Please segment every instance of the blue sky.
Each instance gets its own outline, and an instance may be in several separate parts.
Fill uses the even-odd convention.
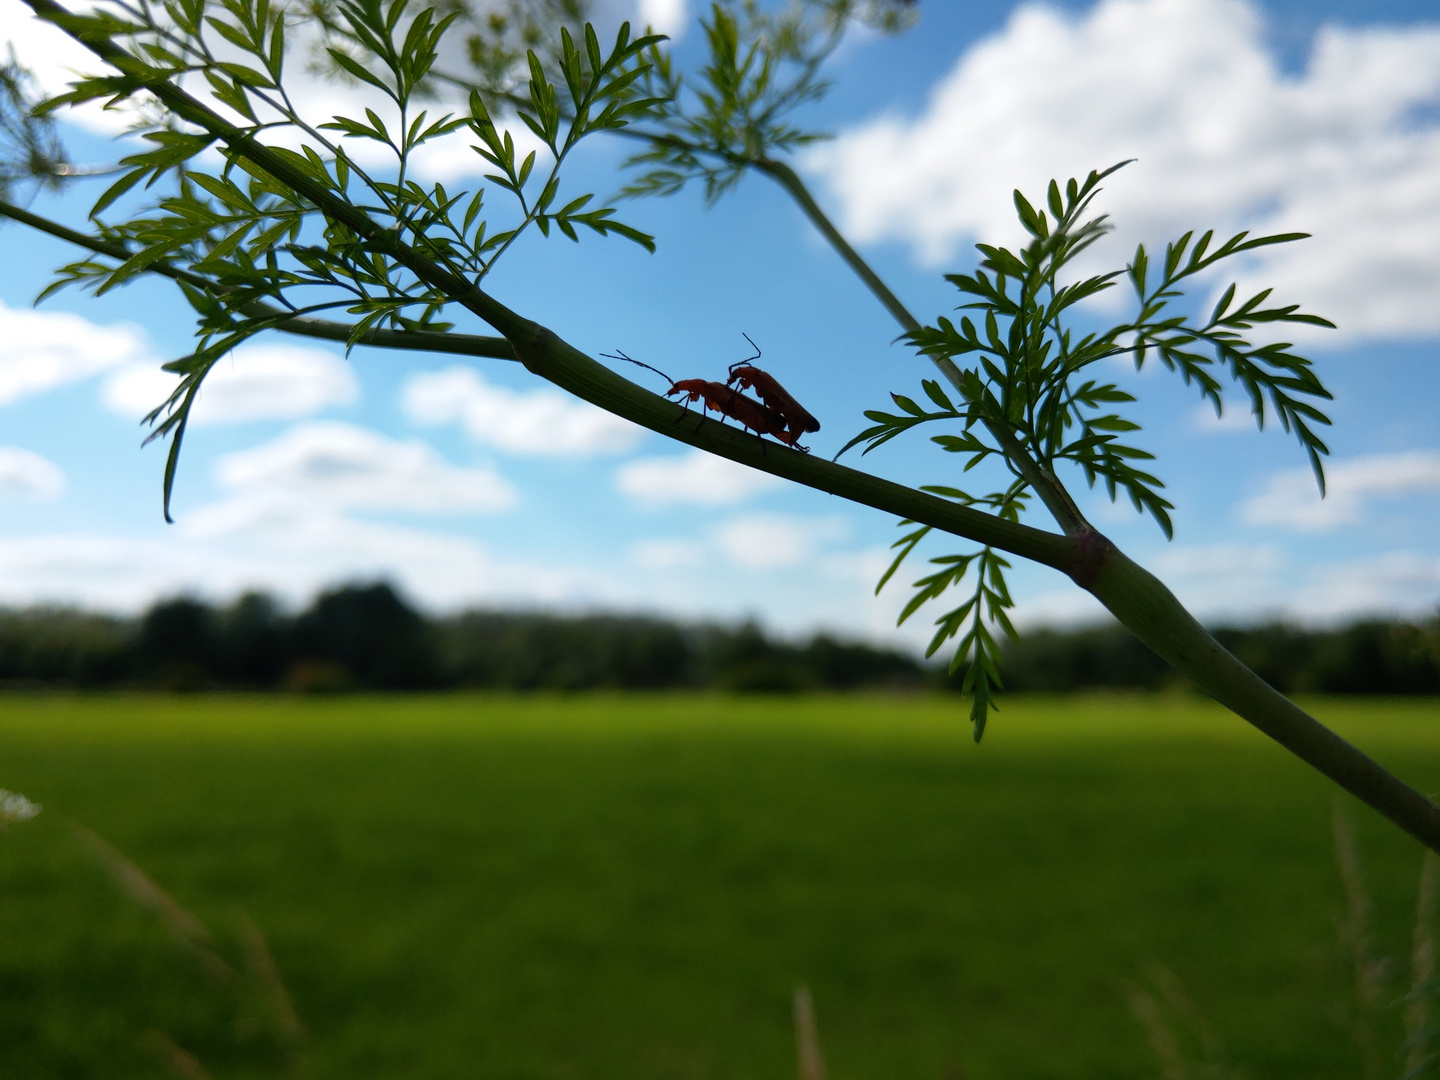
[[[1236,268],[1242,284],[1263,283],[1341,327],[1302,339],[1334,395],[1330,498],[1320,503],[1297,445],[1280,431],[1257,433],[1238,397],[1220,423],[1166,372],[1113,370],[1142,398],[1135,414],[1177,508],[1174,543],[1128,508],[1087,493],[1084,504],[1098,524],[1209,620],[1338,619],[1365,613],[1429,613],[1440,600],[1440,377],[1440,23],[1428,3],[1245,3],[1240,0],[1107,0],[1094,4],[964,4],[922,0],[918,29],[896,40],[858,34],[833,60],[834,93],[809,118],[838,137],[798,161],[823,203],[922,319],[948,313],[956,299],[941,274],[970,267],[974,240],[1016,240],[1008,192],[1137,157],[1100,199],[1118,231],[1098,248],[1095,265],[1123,266],[1138,240],[1154,246],[1190,228],[1311,231],[1315,238]],[[96,300],[72,291],[29,309],[51,269],[76,256],[62,244],[10,225],[0,230],[0,603],[62,602],[129,612],[182,590],[220,600],[257,586],[297,604],[334,582],[386,577],[431,611],[487,606],[657,611],[689,618],[755,618],[786,634],[824,627],[895,643],[923,640],[928,620],[895,632],[903,587],[871,596],[896,526],[885,516],[718,462],[594,412],[503,362],[336,348],[275,336],[237,352],[208,391],[182,461],[172,527],[160,517],[161,448],[140,448],[139,416],[166,392],[157,364],[187,351],[192,320],[165,282],[142,282]],[[929,367],[892,343],[896,328],[775,187],[753,177],[711,210],[694,193],[624,206],[623,215],[659,238],[655,256],[615,240],[523,242],[489,280],[499,298],[593,353],[621,349],[678,377],[712,377],[748,352],[742,331],[762,345],[765,363],[823,423],[812,448],[830,456],[894,390],[913,394]],[[1017,566],[1013,582],[1022,623],[1083,619],[1099,610],[1065,579],[1043,568]],[[954,483],[958,465],[915,436],[862,459],[875,472],[914,483]],[[17,0],[0,0],[0,21],[50,86],[63,83],[64,43],[29,26]],[[623,145],[594,146],[568,177],[576,190],[614,191]],[[699,41],[678,0],[645,0],[640,9],[694,59]],[[73,156],[83,161],[113,157],[102,117],[67,125]],[[78,223],[98,188],[81,184],[33,208]],[[467,182],[464,148],[428,166],[452,188]]]

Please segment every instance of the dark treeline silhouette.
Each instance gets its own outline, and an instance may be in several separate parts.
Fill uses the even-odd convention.
[[[1305,629],[1283,623],[1251,628],[1220,628],[1213,631],[1217,640],[1282,693],[1399,694],[1440,694],[1440,618],[1423,625],[1371,620],[1331,629]],[[1119,624],[1064,631],[1049,630],[1027,631],[1018,643],[1011,643],[1002,656],[1006,688],[1019,691],[1061,691],[1108,688],[1160,689],[1177,681],[1177,675]]]
[[[0,612],[0,685],[93,688],[124,686],[188,690],[233,688],[314,691],[480,688],[519,690],[717,688],[741,691],[791,691],[872,687],[919,688],[934,682],[934,674],[905,654],[818,636],[800,646],[772,640],[757,627],[685,626],[656,618],[605,615],[579,616],[478,612],[428,619],[409,607],[388,584],[350,585],[322,594],[300,615],[287,614],[270,597],[251,593],[222,608],[184,597],[161,601],[136,620],[45,608]]]
[[[612,615],[569,616],[480,611],[429,619],[408,606],[388,584],[348,585],[322,594],[303,613],[289,614],[265,594],[248,594],[222,608],[184,597],[161,601],[136,620],[47,608],[0,611],[0,686],[110,687],[318,691],[477,688],[509,690],[666,689],[699,688],[770,692],[877,687],[958,689],[958,682],[902,653],[818,636],[801,645],[774,640],[755,626],[684,625],[658,618]],[[1327,631],[1283,625],[1217,631],[1218,640],[1284,693],[1440,694],[1440,619],[1423,625],[1369,621]],[[1171,670],[1120,625],[1027,632],[1004,650],[1003,675],[1008,690],[1061,692],[1088,689],[1161,689],[1176,681]]]

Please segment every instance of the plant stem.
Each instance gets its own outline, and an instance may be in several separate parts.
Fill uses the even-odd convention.
[[[379,347],[475,356],[513,361],[517,359],[509,340],[499,337],[428,331],[409,331],[378,328],[366,331],[355,343]],[[353,329],[349,324],[309,316],[288,314],[281,308],[256,300],[244,306],[242,314],[273,320],[272,328],[301,336],[348,343]],[[0,199],[0,215],[98,254],[124,262],[134,253],[122,245],[84,234]],[[173,266],[164,260],[157,260],[146,269],[172,280],[182,281],[218,295],[225,290],[209,279]]]
[[[1160,580],[1127,557],[1107,539],[1096,533],[1089,542],[1091,551],[1087,567],[1071,576],[1105,605],[1136,637],[1209,695],[1432,849],[1440,852],[1440,809],[1278,692],[1226,650],[1201,625]]]
[[[761,157],[752,166],[771,177],[787,191],[824,237],[904,330],[912,333],[923,326],[842,235],[815,201],[799,176],[785,163]],[[1030,485],[1067,535],[1080,535],[1091,530],[1089,525],[1061,483],[1031,455],[1004,423],[982,418],[984,425],[1002,449],[1007,459]],[[969,400],[960,371],[949,357],[934,357],[935,365],[962,396]]]
[[[1041,469],[1022,449],[1015,463],[1082,554],[1070,577],[1092,594],[1143,643],[1209,695],[1389,819],[1434,851],[1440,852],[1440,809],[1279,693],[1225,649],[1199,623],[1161,581],[1133,561],[1086,523],[1058,479],[1045,474],[1042,484],[1032,480],[1028,468]],[[796,173],[783,163],[762,159],[753,166],[780,183],[834,248],[902,327],[912,331],[920,324],[824,214]],[[1008,457],[1014,452],[992,427]]]
[[[456,272],[419,253],[346,200],[107,39],[90,34],[87,23],[52,0],[24,0],[41,17],[59,27],[107,63],[138,81],[172,112],[222,140],[231,151],[294,190],[329,216],[500,331],[529,370],[598,406],[652,430],[747,465],[1037,561],[1069,573],[1077,563],[1077,548],[1068,538],[1012,522],[777,445],[703,417],[693,429],[681,420],[694,415],[674,402],[658,396],[619,376],[537,323],[519,315]]]

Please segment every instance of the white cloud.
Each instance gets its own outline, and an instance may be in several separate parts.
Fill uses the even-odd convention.
[[[0,47],[10,41],[47,95],[61,94],[78,74],[110,74],[110,69],[90,51],[53,26],[35,17],[22,0],[0,0]],[[326,78],[307,70],[304,58],[317,43],[317,36],[305,21],[292,22],[287,36],[290,52],[286,83],[290,96],[311,124],[325,123],[338,114],[363,117],[367,108],[374,109],[394,131],[398,118],[392,113],[393,103],[380,92],[369,87]],[[411,172],[421,177],[448,183],[462,176],[477,178],[490,168],[469,146],[477,141],[472,133],[463,130],[426,143],[411,156]],[[97,134],[116,136],[127,132],[138,113],[129,102],[108,110],[99,101],[65,109],[63,118]],[[394,153],[370,140],[346,139],[346,149],[356,161],[368,167],[394,166]],[[521,159],[534,149],[539,164],[549,153],[527,127],[519,123],[498,126],[511,135]],[[427,103],[431,116],[466,112],[463,95],[457,91],[439,102]],[[302,137],[293,129],[275,129],[268,135],[273,144],[298,148]],[[445,60],[464,65],[461,35],[456,32],[442,48]],[[210,35],[210,43],[222,60],[248,60],[216,35]],[[228,116],[228,107],[218,104],[203,83],[191,79],[185,87]],[[683,0],[661,0],[656,5],[659,19],[667,15],[666,9],[683,8]],[[104,6],[94,0],[70,0],[72,11]],[[212,148],[201,157],[217,164],[222,160]]]
[[[653,538],[636,542],[631,551],[632,562],[645,570],[665,570],[689,568],[705,563],[707,552],[704,544],[695,540],[683,538]]]
[[[46,459],[30,451],[15,447],[0,447],[0,498],[13,498],[17,497],[46,500],[57,498],[65,488],[65,475],[59,467]]]
[[[1248,577],[1271,574],[1281,566],[1279,551],[1269,546],[1216,545],[1212,546],[1174,546],[1163,549],[1153,558],[1148,560],[1152,571],[1166,579],[1213,579],[1240,576]]]
[[[406,381],[402,391],[402,406],[407,417],[420,424],[460,423],[474,440],[514,454],[536,456],[586,456],[622,453],[634,447],[644,432],[629,422],[554,389],[544,388],[521,392],[490,384],[471,368],[456,366],[441,371],[414,375]]]
[[[681,456],[636,459],[620,467],[616,474],[616,487],[624,494],[640,502],[655,505],[686,503],[705,505],[728,505],[741,502],[759,493],[779,487],[782,482],[773,476],[699,450],[693,450]]]
[[[231,495],[183,515],[183,535],[199,540],[238,536],[262,542],[282,535],[296,542],[309,542],[319,551],[346,545],[346,529],[361,533],[369,527],[344,516],[347,510],[449,513],[493,513],[511,509],[518,496],[509,482],[492,470],[451,466],[422,441],[397,441],[368,429],[337,422],[313,422],[297,425],[271,443],[222,457],[215,467],[216,482]]]
[[[1242,432],[1254,432],[1258,430],[1254,415],[1246,403],[1241,400],[1239,395],[1235,395],[1228,403],[1221,414],[1217,416],[1213,405],[1207,402],[1201,402],[1191,413],[1191,429],[1206,434],[1226,434]]]
[[[75,534],[54,534],[29,537],[0,539],[0,604],[66,603],[109,610],[136,611],[166,593],[193,591],[207,593],[238,591],[250,582],[266,579],[253,573],[264,568],[171,542],[157,542],[110,536]]]
[[[268,590],[295,604],[304,603],[319,590],[341,581],[386,579],[395,582],[407,596],[433,610],[452,610],[475,604],[550,605],[586,603],[618,608],[628,597],[624,582],[579,570],[500,560],[469,538],[387,524],[352,520],[322,507],[313,508],[305,528],[297,532],[276,531],[231,545],[181,534],[158,540],[88,534],[53,534],[22,538],[0,538],[0,604],[64,603],[134,613],[160,597],[183,592],[218,599],[256,588]]]
[[[1244,502],[1239,509],[1243,521],[1255,525],[1277,525],[1305,531],[1321,531],[1359,522],[1367,502],[1378,499],[1395,499],[1410,495],[1440,492],[1440,451],[1420,450],[1400,453],[1372,455],[1333,463],[1326,467],[1327,495],[1322,500],[1309,469],[1288,470],[1272,476],[1265,490]]]
[[[18,57],[34,75],[42,90],[49,97],[67,91],[70,82],[80,74],[109,74],[108,68],[94,54],[56,27],[36,17],[31,9],[19,0],[0,0],[0,48],[7,42],[13,46]],[[67,110],[66,115],[89,130],[108,135],[120,134],[127,129],[132,115],[125,109],[106,110],[101,100]],[[73,11],[80,12],[100,6],[96,3],[80,1],[65,4]]]
[[[1204,619],[1223,618],[1274,610],[1282,606],[1292,587],[1286,580],[1284,559],[1280,550],[1270,545],[1243,545],[1220,544],[1203,546],[1168,546],[1143,562],[1160,578],[1192,612]]]
[[[89,377],[149,354],[144,331],[126,324],[99,325],[72,313],[10,309],[0,302],[0,405],[9,404],[25,397]]]
[[[1329,316],[1353,336],[1415,336],[1440,334],[1440,199],[1440,128],[1431,111],[1440,101],[1440,24],[1320,30],[1302,76],[1285,75],[1265,40],[1263,17],[1247,0],[1104,0],[1078,16],[1033,3],[1017,8],[1003,31],[972,47],[938,85],[919,116],[888,115],[854,128],[808,158],[838,201],[846,227],[860,241],[901,240],[930,265],[951,258],[965,238],[1008,242],[1017,238],[1010,191],[1017,186],[1037,196],[1048,179],[1076,176],[1130,157],[1140,161],[1110,179],[1104,203],[1121,230],[1109,257],[1124,258],[1137,240],[1162,241],[1194,227],[1309,231],[1315,238],[1274,250],[1253,262],[1255,276],[1279,287],[1279,295]]]
[[[727,563],[742,570],[783,568],[805,563],[806,575],[832,583],[861,584],[870,589],[893,557],[881,549],[850,551],[826,550],[827,546],[848,536],[848,522],[842,517],[809,518],[789,515],[757,514],[729,519],[703,537],[654,537],[637,541],[630,549],[630,560],[642,569],[654,571],[689,570],[707,565],[712,571]]]
[[[657,33],[668,35],[673,39],[678,39],[682,36],[687,23],[688,14],[686,0],[639,0],[637,14],[639,24],[650,26]]]
[[[294,419],[313,414],[330,406],[352,404],[360,395],[359,384],[350,365],[340,357],[320,349],[284,344],[243,345],[216,364],[202,384],[190,421],[195,424],[225,424],[274,419]],[[128,364],[107,378],[101,391],[106,407],[121,415],[141,418],[167,399],[179,380],[154,362]]]
[[[845,535],[845,521],[839,518],[804,518],[790,515],[756,514],[731,519],[717,530],[716,541],[720,549],[730,561],[739,566],[760,569],[773,569],[795,566],[815,557],[821,546]]]
[[[214,469],[218,484],[242,497],[191,513],[189,527],[199,534],[211,535],[271,528],[304,517],[314,505],[361,510],[466,513],[491,513],[511,508],[517,493],[505,479],[491,470],[453,466],[442,459],[428,445],[418,441],[398,441],[364,428],[336,422],[310,422],[296,426],[271,443],[222,457]]]
[[[1351,561],[1317,566],[1308,574],[1309,582],[1297,590],[1286,606],[1287,612],[1302,618],[1332,621],[1370,615],[1418,615],[1432,613],[1440,599],[1440,558],[1433,554],[1402,551],[1394,551]]]

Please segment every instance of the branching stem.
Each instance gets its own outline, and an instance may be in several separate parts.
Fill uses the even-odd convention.
[[[911,332],[921,329],[922,325],[842,235],[815,201],[798,174],[783,162],[761,158],[754,161],[753,167],[772,178],[787,191],[818,230],[904,330]],[[1058,479],[1030,454],[1003,422],[985,417],[982,422],[1004,452],[1006,458],[1029,484],[1067,535],[1077,536],[1093,530]],[[949,357],[933,357],[937,368],[962,396],[970,400],[960,372]],[[988,411],[999,414],[998,403]]]
[[[507,338],[446,332],[417,331],[371,328],[354,343],[378,347],[473,356],[514,361],[517,357]],[[272,320],[272,328],[296,335],[345,343],[351,340],[352,327],[346,323],[301,315],[292,315],[263,301],[255,300],[244,306],[240,314]],[[123,262],[134,253],[122,245],[84,234],[0,199],[0,215],[98,254]],[[157,260],[146,269],[172,280],[185,282],[218,295],[225,289],[204,276],[175,267],[164,260]]]
[[[986,425],[1074,543],[1074,561],[1066,572],[1083,588],[1092,593],[1136,637],[1212,697],[1435,851],[1440,852],[1440,808],[1280,694],[1220,645],[1158,579],[1123,554],[1110,540],[1088,525],[1061,484],[1019,447],[1008,430]],[[796,173],[783,163],[761,159],[754,166],[781,184],[832,246],[899,323],[909,331],[920,324],[823,213]],[[936,362],[956,388],[959,372],[943,357]],[[1043,483],[1031,479],[1032,471],[1042,473]]]
[[[704,418],[698,426],[675,422],[686,414],[681,406],[631,383],[541,326],[506,307],[456,271],[421,254],[361,210],[151,70],[107,39],[86,33],[86,24],[51,0],[25,0],[37,14],[64,29],[102,59],[139,82],[176,115],[224,141],[231,151],[286,185],[384,255],[404,265],[422,281],[470,310],[509,339],[515,356],[535,374],[608,411],[664,435],[736,462],[1059,569],[1094,595],[1143,642],[1215,698],[1435,851],[1440,851],[1440,809],[1280,695],[1214,641],[1165,586],[1085,523],[1056,479],[1045,474],[1023,448],[1011,454],[1009,430],[991,430],[1018,469],[1036,471],[1035,490],[1065,528],[1067,536],[1045,532],[804,454]],[[764,170],[783,185],[907,330],[919,325],[834,229],[789,167],[772,162]]]

